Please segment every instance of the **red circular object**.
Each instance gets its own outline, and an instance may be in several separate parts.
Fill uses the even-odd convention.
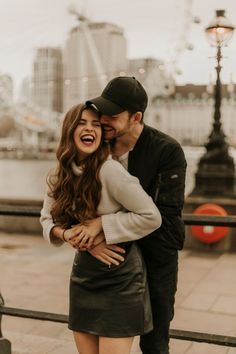
[[[219,241],[224,238],[229,231],[229,229],[230,228],[221,226],[195,225],[196,226],[191,226],[191,229],[193,234],[196,238],[204,243],[211,244],[211,243],[215,243]],[[193,214],[202,215],[213,215],[226,216],[227,214],[226,210],[224,209],[220,206],[216,204],[212,204],[208,203],[210,204],[204,204],[198,207],[193,213]]]

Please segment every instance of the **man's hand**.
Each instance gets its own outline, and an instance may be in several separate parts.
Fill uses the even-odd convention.
[[[116,245],[107,245],[105,241],[103,241],[100,243],[92,249],[89,250],[89,253],[97,259],[106,264],[110,266],[111,264],[118,265],[122,262],[124,261],[124,257],[120,254],[122,254],[126,253],[124,249]]]

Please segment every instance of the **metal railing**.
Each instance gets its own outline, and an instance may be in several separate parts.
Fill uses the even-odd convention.
[[[9,341],[3,337],[1,329],[1,319],[2,315],[34,319],[37,320],[64,323],[68,323],[68,315],[29,310],[30,309],[22,309],[5,306],[1,294],[0,295],[0,354],[11,354],[11,345]],[[201,342],[223,346],[232,347],[236,347],[236,337],[230,336],[219,335],[208,333],[171,329],[170,332],[170,337],[174,339],[197,342]],[[215,216],[203,215],[183,214],[183,218],[185,225],[204,225],[221,226],[236,227],[236,217],[232,216]],[[0,206],[0,215],[10,216],[31,217],[40,217],[40,208],[24,206],[17,207],[10,205],[6,205],[4,206]]]
[[[184,213],[183,216],[183,220],[186,225],[202,225],[221,226],[236,227],[236,216],[224,216],[202,215],[188,214]],[[9,216],[33,217],[39,217],[40,213],[41,207],[37,207],[33,206],[32,207],[26,206],[20,206],[16,207],[12,205],[5,205],[0,207],[0,215]]]
[[[1,310],[4,309],[4,301],[2,296],[0,292],[0,353],[3,354],[11,354],[11,345],[10,341],[3,337],[1,326],[2,315]]]

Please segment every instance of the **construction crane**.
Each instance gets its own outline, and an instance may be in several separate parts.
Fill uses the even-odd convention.
[[[76,17],[80,25],[80,27],[84,35],[87,42],[90,54],[94,65],[101,91],[102,91],[107,82],[107,77],[103,66],[101,60],[98,50],[93,37],[90,30],[89,25],[91,23],[90,19],[83,14],[76,10],[75,6],[71,4],[68,8],[68,12]]]

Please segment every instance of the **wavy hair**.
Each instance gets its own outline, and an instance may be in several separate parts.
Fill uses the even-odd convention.
[[[83,104],[79,104],[71,108],[66,114],[63,122],[60,141],[57,150],[56,155],[58,162],[57,167],[54,173],[49,175],[47,181],[50,191],[48,195],[54,199],[51,210],[51,214],[54,222],[62,227],[69,227],[74,223],[83,222],[86,220],[91,219],[97,216],[97,208],[100,200],[102,187],[99,176],[99,172],[102,165],[109,155],[109,148],[102,137],[101,142],[97,150],[87,157],[82,163],[82,172],[80,176],[75,175],[72,169],[72,161],[76,162],[78,151],[74,141],[74,132],[78,125],[84,110],[92,110]]]

